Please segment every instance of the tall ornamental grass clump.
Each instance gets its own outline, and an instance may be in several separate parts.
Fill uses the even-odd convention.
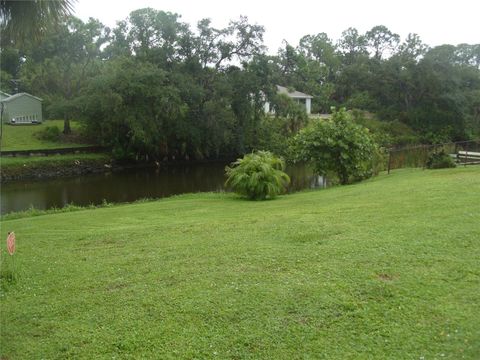
[[[227,182],[224,184],[235,192],[252,200],[260,200],[271,199],[285,190],[290,181],[289,176],[284,172],[285,164],[282,159],[267,151],[259,151],[247,155],[226,167]]]

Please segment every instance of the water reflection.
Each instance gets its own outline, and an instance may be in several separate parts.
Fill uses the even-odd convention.
[[[205,163],[173,166],[166,168],[129,169],[124,171],[90,175],[68,178],[28,181],[20,181],[4,184],[1,188],[1,214],[28,209],[32,206],[39,209],[59,208],[71,203],[84,206],[92,204],[96,205],[100,204],[105,200],[109,202],[129,202],[144,198],[158,198],[185,193],[215,191],[223,191],[225,179],[224,174],[225,163]],[[304,189],[324,187],[328,184],[326,179],[314,175],[308,167],[301,165],[287,167],[287,172],[291,178],[291,183],[288,191],[292,192]]]

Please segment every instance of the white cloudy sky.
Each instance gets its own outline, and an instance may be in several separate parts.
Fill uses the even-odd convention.
[[[339,38],[342,31],[350,27],[356,27],[360,32],[364,32],[376,25],[384,25],[404,38],[410,32],[419,34],[423,41],[432,46],[444,44],[480,43],[480,0],[349,0],[325,1],[319,0],[287,1],[279,0],[275,1],[245,0],[231,1],[203,0],[78,0],[74,7],[76,17],[86,20],[90,17],[97,18],[106,25],[111,27],[115,25],[116,21],[125,19],[131,11],[141,8],[148,7],[180,14],[183,21],[194,25],[202,18],[211,18],[214,26],[221,27],[226,26],[229,20],[236,19],[241,15],[247,15],[250,22],[265,26],[265,41],[270,53],[275,53],[284,39],[294,46],[303,35],[325,32],[335,40]]]

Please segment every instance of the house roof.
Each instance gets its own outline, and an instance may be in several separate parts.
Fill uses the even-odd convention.
[[[10,97],[11,95],[5,92],[1,91],[0,90],[0,94],[6,97]]]
[[[42,101],[44,100],[42,99],[27,93],[19,93],[12,95],[0,101],[4,102],[8,102],[15,99],[20,97],[23,96],[28,96],[37,100]]]
[[[298,98],[307,99],[307,98],[311,99],[314,97],[312,96],[295,90],[293,91],[289,91],[288,88],[281,86],[277,85],[277,92],[281,94],[284,94],[292,98]]]

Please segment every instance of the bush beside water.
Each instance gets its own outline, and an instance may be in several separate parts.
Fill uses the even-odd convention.
[[[272,199],[277,195],[284,191],[290,180],[289,176],[284,172],[285,166],[284,160],[267,151],[258,151],[258,152],[245,155],[242,159],[239,159],[229,167],[225,167],[228,178],[225,185],[232,188],[235,192],[252,200],[264,200],[268,198]]]
[[[328,172],[334,173],[339,180],[341,184],[345,184],[366,179],[382,169],[384,161],[384,157],[373,137],[367,128],[355,123],[349,113],[343,108],[333,112],[331,119],[318,121],[312,123],[298,133],[292,141],[292,153],[296,161],[303,161],[311,164],[317,174],[325,176]]]
[[[456,167],[456,165],[453,159],[443,150],[439,151],[441,152],[434,152],[430,154],[426,162],[426,168],[431,169],[451,168]]]

